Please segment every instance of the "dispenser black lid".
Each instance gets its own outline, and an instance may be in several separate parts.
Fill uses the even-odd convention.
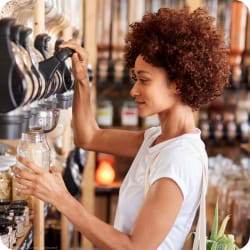
[[[15,19],[13,18],[3,18],[1,19],[0,20],[0,36],[9,36],[10,34],[10,27],[15,23]]]

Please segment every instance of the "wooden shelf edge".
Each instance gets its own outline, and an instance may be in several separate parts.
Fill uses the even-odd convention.
[[[240,148],[249,154],[250,154],[250,144],[248,143],[242,143],[241,145],[240,143]]]

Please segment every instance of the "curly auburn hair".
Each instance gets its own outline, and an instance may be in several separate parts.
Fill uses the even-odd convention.
[[[136,22],[130,25],[129,31],[126,37],[125,54],[124,53],[126,65],[129,69],[134,67],[135,61],[138,55],[142,55],[145,61],[154,66],[164,68],[168,74],[169,80],[175,82],[183,103],[187,104],[196,110],[202,105],[206,104],[213,100],[222,93],[223,88],[228,84],[229,74],[229,51],[225,44],[223,32],[217,29],[214,24],[214,18],[208,15],[207,11],[201,8],[196,9],[191,14],[186,6],[185,8],[177,10],[178,9],[161,8],[155,13],[148,13],[144,15],[141,22]]]

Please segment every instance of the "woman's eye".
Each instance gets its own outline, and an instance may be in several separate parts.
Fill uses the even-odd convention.
[[[144,84],[149,80],[143,79],[139,79],[139,81],[143,84]]]
[[[135,84],[137,81],[143,84],[147,84],[145,83],[149,81],[147,79],[139,78],[135,77],[137,76],[131,76],[131,84]]]

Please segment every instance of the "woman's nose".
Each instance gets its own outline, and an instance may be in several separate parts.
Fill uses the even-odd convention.
[[[139,91],[138,86],[136,83],[137,82],[135,82],[131,90],[130,91],[130,95],[134,98],[139,95]]]

